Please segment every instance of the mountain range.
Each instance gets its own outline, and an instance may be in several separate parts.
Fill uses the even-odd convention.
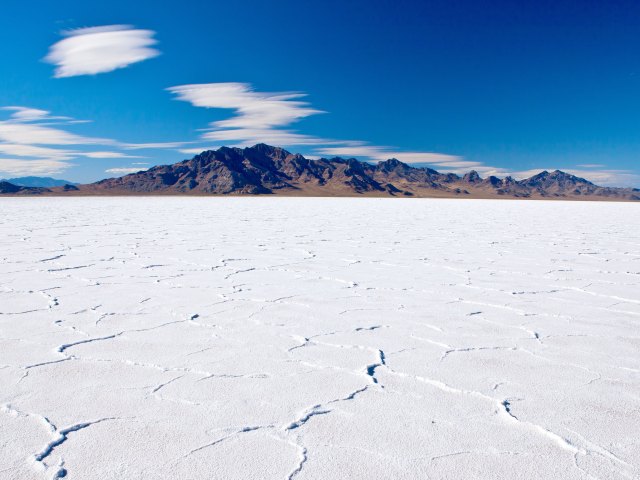
[[[259,144],[252,147],[242,148],[223,147],[213,151],[205,151],[191,159],[168,165],[155,166],[147,170],[83,185],[67,184],[50,188],[17,186],[9,182],[0,182],[0,194],[25,195],[248,195],[271,194],[294,196],[376,196],[423,197],[576,199],[640,201],[640,189],[604,187],[598,186],[587,180],[558,170],[552,172],[544,171],[522,181],[510,177],[500,178],[493,176],[483,178],[474,170],[462,176],[451,173],[441,173],[429,168],[412,167],[396,159],[391,159],[373,164],[351,158],[309,159],[277,147]]]
[[[0,179],[2,181],[10,183],[17,186],[28,187],[43,187],[47,188],[52,187],[60,187],[66,185],[75,185],[75,183],[65,180],[48,177],[26,176],[27,177],[22,177],[6,179]]]

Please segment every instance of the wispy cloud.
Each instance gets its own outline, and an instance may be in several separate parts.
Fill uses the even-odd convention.
[[[71,160],[82,158],[103,159],[144,158],[137,155],[132,155],[118,150],[126,146],[114,140],[84,136],[68,131],[64,126],[79,123],[75,119],[64,116],[55,116],[45,110],[19,106],[0,107],[0,112],[7,112],[6,118],[0,121],[0,172],[12,175],[31,174],[29,175],[57,174],[72,166]],[[89,148],[96,148],[95,152]]]
[[[10,176],[39,175],[55,175],[69,168],[70,164],[65,161],[54,159],[22,159],[0,158],[0,171]]]
[[[196,155],[201,153],[204,151],[215,150],[221,147],[217,146],[211,146],[209,147],[203,147],[193,148],[181,149],[177,150],[181,153],[191,155]]]
[[[57,116],[46,110],[22,106],[0,107],[0,174],[14,174],[49,175],[59,173],[72,166],[89,160],[144,159],[148,156],[139,155],[138,151],[144,150],[175,149],[197,143],[190,142],[125,143],[112,139],[80,135],[68,130],[73,124],[86,123],[67,116]],[[138,162],[129,167],[116,167],[138,172],[141,168],[134,165],[147,165],[147,163]],[[131,173],[122,170],[107,173]]]
[[[299,92],[278,92],[272,93],[255,91],[249,83],[229,83],[219,83],[184,85],[168,88],[179,100],[186,101],[197,107],[225,109],[233,110],[233,116],[229,119],[213,122],[201,138],[213,141],[226,142],[236,142],[240,144],[269,143],[280,145],[312,145],[322,143],[321,139],[282,128],[304,118],[324,112],[310,107],[308,102],[299,100],[307,95]]]
[[[156,149],[173,149],[181,147],[188,144],[194,143],[196,142],[156,142],[154,143],[132,143],[120,144],[123,148],[131,150]]]
[[[53,116],[49,111],[25,107],[14,106],[0,107],[0,110],[11,112],[8,119],[0,121],[0,145],[4,145],[3,149],[14,148],[17,152],[21,147],[23,152],[27,151],[25,146],[42,145],[78,145],[101,144],[115,144],[112,140],[88,137],[84,137],[53,126],[51,125],[70,124],[78,122],[70,117],[60,116]],[[48,155],[54,154],[50,149]],[[20,153],[12,153],[16,155],[23,155]],[[45,154],[43,149],[40,154]]]
[[[128,155],[124,153],[120,152],[106,151],[97,151],[93,152],[83,152],[81,155],[89,158],[100,159],[106,159],[127,158],[144,158],[144,157],[132,155]]]
[[[187,101],[198,107],[231,109],[235,111],[235,116],[230,119],[214,122],[212,125],[218,128],[257,128],[261,129],[284,126],[302,118],[323,112],[311,108],[307,102],[297,100],[307,95],[299,92],[288,92],[268,93],[255,91],[250,84],[242,83],[210,83],[178,86],[169,88],[170,92],[176,94],[179,100]]]
[[[324,143],[321,139],[313,136],[300,134],[291,131],[272,129],[232,129],[230,130],[220,130],[210,131],[201,136],[203,139],[230,144],[244,146],[249,146],[259,143],[263,143],[280,146],[303,145],[318,145]]]
[[[65,121],[72,120],[68,117],[58,116],[51,116],[49,111],[39,109],[20,106],[5,106],[0,109],[3,110],[13,112],[9,115],[11,119],[16,122],[26,122],[41,121],[45,120],[50,121],[61,120]]]
[[[81,75],[92,75],[108,72],[158,56],[160,52],[152,47],[158,43],[154,38],[155,32],[150,30],[135,29],[131,26],[121,25],[82,28],[63,32],[65,38],[51,46],[45,61],[57,66],[54,74],[55,78],[71,77]]]
[[[64,130],[41,125],[16,123],[12,122],[0,122],[0,141],[9,143],[27,145],[71,145],[108,144],[113,142],[106,139],[94,138],[81,136]]]
[[[136,173],[142,170],[146,170],[146,168],[136,167],[117,167],[113,168],[107,169],[106,168],[105,173],[108,173],[118,175],[122,175],[132,173]]]
[[[74,157],[75,153],[74,151],[53,148],[43,147],[35,145],[16,144],[0,142],[0,154],[22,157],[43,157],[54,158],[60,160],[68,160]]]

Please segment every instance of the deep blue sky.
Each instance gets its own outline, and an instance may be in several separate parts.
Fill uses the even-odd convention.
[[[133,143],[188,141],[196,143],[178,148],[126,151],[143,159],[117,158],[111,159],[75,158],[54,175],[79,182],[108,177],[107,168],[133,168],[131,162],[168,163],[192,156],[178,150],[221,145],[199,139],[208,123],[233,117],[232,110],[198,108],[165,90],[172,86],[226,82],[249,82],[257,92],[301,91],[309,95],[301,100],[326,113],[307,117],[282,128],[325,139],[356,140],[394,152],[432,152],[462,157],[458,163],[433,163],[438,170],[464,170],[473,165],[508,173],[547,168],[568,169],[603,183],[640,186],[640,2],[628,1],[375,1],[152,1],[112,0],[108,2],[4,0],[0,19],[2,71],[0,75],[0,106],[21,106],[47,110],[54,114],[92,121],[86,124],[60,125],[62,129],[82,135]],[[43,61],[51,46],[62,39],[62,30],[119,24],[155,31],[160,56],[105,73],[53,79],[55,66]],[[26,162],[45,157],[21,157],[0,152],[15,172],[17,159]],[[290,150],[317,155],[322,146],[291,145]],[[0,177],[11,177],[11,171],[3,168],[0,159]],[[91,150],[114,150],[100,145]]]

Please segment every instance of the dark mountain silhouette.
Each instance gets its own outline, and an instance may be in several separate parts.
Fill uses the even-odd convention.
[[[206,151],[190,159],[170,165],[157,166],[144,171],[85,185],[57,187],[38,193],[64,195],[198,194],[241,195],[273,194],[295,196],[387,196],[410,197],[521,198],[589,199],[640,200],[640,189],[600,187],[586,180],[558,170],[550,173],[545,171],[524,180],[491,176],[484,179],[474,170],[461,177],[450,173],[444,174],[428,168],[416,168],[394,159],[372,164],[354,159],[337,158],[312,160],[298,154],[293,154],[281,148],[259,144],[249,148],[233,148],[223,147],[215,151]]]
[[[7,181],[0,180],[0,194],[11,194],[15,195],[26,194],[36,194],[51,193],[52,191],[48,189],[44,188],[36,187],[28,187],[16,185]]]

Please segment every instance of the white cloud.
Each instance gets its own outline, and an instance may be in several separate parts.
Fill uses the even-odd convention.
[[[0,171],[10,176],[47,175],[55,175],[67,169],[70,165],[68,162],[54,159],[38,159],[32,160],[4,158],[0,158]]]
[[[189,102],[194,106],[210,108],[231,109],[235,111],[235,116],[229,119],[215,122],[211,125],[218,128],[257,129],[265,129],[284,126],[306,117],[323,112],[310,107],[307,102],[296,100],[307,95],[297,92],[281,92],[277,93],[257,92],[247,83],[212,83],[178,86],[167,89],[177,95],[177,99]]]
[[[155,31],[135,29],[131,26],[119,25],[84,28],[64,32],[65,38],[51,46],[48,54],[44,60],[56,66],[54,77],[59,78],[82,75],[92,75],[112,71],[160,55],[159,51],[151,47],[158,43],[154,38]]]
[[[41,125],[39,124],[6,121],[0,123],[0,142],[5,142],[14,144],[33,145],[75,145],[98,144],[109,144],[114,142],[110,140],[80,136],[64,130]]]
[[[221,130],[209,131],[202,135],[202,139],[238,146],[251,146],[259,143],[263,143],[278,146],[303,145],[317,145],[327,142],[316,137],[300,134],[286,130],[270,129],[227,129]]]
[[[118,151],[104,150],[84,152],[72,147],[93,145],[106,146],[111,149],[123,148],[122,144],[110,139],[87,137],[67,131],[59,126],[77,123],[77,121],[69,117],[53,116],[47,110],[16,106],[0,107],[0,111],[10,112],[7,119],[0,120],[0,154],[8,157],[0,159],[0,172],[11,175],[32,175],[57,174],[72,166],[71,161],[81,157],[99,159],[144,158]],[[56,127],[51,126],[51,122],[55,122]]]
[[[11,118],[16,121],[29,121],[40,120],[45,119],[49,117],[50,112],[44,110],[19,106],[7,106],[2,108],[2,110],[12,111],[15,112],[11,114]]]
[[[316,152],[322,155],[330,156],[353,157],[363,157],[373,159],[381,158],[379,157],[387,150],[382,147],[367,145],[359,145],[355,146],[327,147],[317,148]]]
[[[181,152],[179,153],[196,155],[201,153],[205,151],[214,150],[216,150],[221,147],[215,146],[211,146],[213,147],[204,147],[196,148],[180,149],[177,151]]]
[[[312,136],[304,135],[282,128],[309,116],[324,112],[310,107],[309,103],[301,100],[306,94],[298,92],[280,92],[272,93],[255,91],[249,83],[219,83],[184,85],[168,88],[179,100],[186,101],[197,107],[229,109],[234,111],[234,115],[229,119],[213,122],[202,138],[213,141],[230,142],[241,145],[252,145],[258,143],[268,143],[276,145],[313,145],[325,143],[325,141]]]
[[[145,168],[135,167],[115,167],[117,168],[112,168],[105,170],[105,173],[109,173],[119,175],[127,174],[132,173],[136,173],[142,170],[146,170]]]
[[[514,178],[519,180],[528,178],[537,174],[540,173],[545,170],[550,172],[556,170],[555,168],[541,168],[537,169],[532,169],[520,171],[515,171],[510,174],[514,177]]]
[[[89,158],[100,159],[126,158],[144,158],[140,156],[128,155],[120,152],[104,151],[96,151],[94,152],[83,152],[82,155]]]
[[[157,142],[153,143],[132,143],[122,144],[121,146],[126,149],[134,150],[141,149],[161,149],[165,148],[169,149],[176,148],[195,142]]]
[[[3,107],[0,107],[0,110],[12,112],[9,116],[9,120],[13,123],[37,123],[41,125],[67,124],[88,123],[88,120],[76,120],[70,117],[64,116],[54,116],[47,110],[21,106],[7,106]]]
[[[55,158],[59,160],[65,160],[73,158],[76,152],[69,150],[67,150],[30,145],[5,143],[0,143],[0,153],[6,155],[24,157],[42,157]]]

